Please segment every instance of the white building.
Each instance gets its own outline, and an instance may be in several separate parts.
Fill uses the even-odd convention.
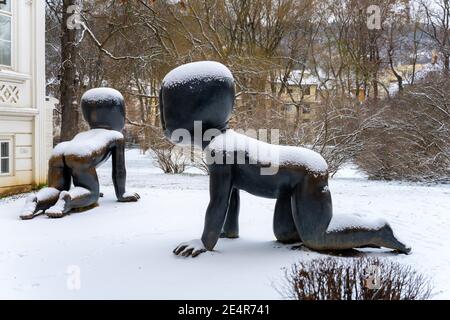
[[[0,0],[0,166],[0,195],[28,189],[32,186],[46,183],[48,157],[51,151],[52,143],[52,111],[45,99],[45,1],[39,0]]]

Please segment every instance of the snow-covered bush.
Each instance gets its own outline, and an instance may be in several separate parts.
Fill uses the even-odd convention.
[[[295,263],[285,274],[285,282],[279,291],[286,299],[303,300],[420,300],[429,299],[431,292],[431,287],[427,278],[415,271],[411,267],[401,265],[396,262],[374,258],[321,258],[305,262]]]
[[[173,144],[165,138],[161,128],[148,127],[146,131],[145,138],[141,142],[141,150],[151,150],[155,158],[154,165],[163,170],[164,173],[175,174],[183,173],[187,167],[190,161],[189,152],[187,152],[185,148],[182,148]]]
[[[365,131],[363,138],[363,148],[357,159],[358,166],[366,171],[372,179],[402,180],[444,182],[450,182],[450,79],[443,77],[436,76],[422,83],[409,87],[392,99],[381,101],[377,108],[382,111],[378,116],[378,125]]]
[[[157,147],[153,147],[152,150],[154,153],[156,158],[155,165],[164,171],[164,173],[178,174],[184,172],[189,162],[189,157],[184,149],[170,144],[165,145],[161,145]]]
[[[312,120],[301,124],[297,127],[290,125],[283,127],[281,131],[283,144],[305,146],[321,154],[326,160],[328,164],[331,176],[344,164],[354,159],[362,151],[362,136],[365,131],[376,126],[376,113],[371,112],[360,103],[356,98],[347,96],[336,90],[324,90],[321,94],[321,102],[314,106],[314,116]]]
[[[315,120],[309,123],[310,129],[310,135],[305,135],[314,150],[320,153],[327,161],[331,176],[344,164],[353,160],[362,149],[361,137],[365,130],[373,126],[373,116],[368,113],[366,109],[362,108],[360,103],[357,99],[343,95],[335,91],[330,90],[322,93],[322,101],[316,108],[316,115]]]
[[[191,160],[191,164],[190,162],[189,167],[191,167],[195,168],[199,170],[205,174],[209,174],[209,169],[206,160],[205,156],[202,150],[197,148],[193,148],[195,149],[192,151]]]
[[[347,96],[338,90],[324,90],[320,94],[320,102],[313,105],[301,104],[295,105],[297,112],[296,116],[280,107],[280,102],[276,100],[271,100],[266,97],[260,100],[255,96],[246,99],[246,105],[240,100],[232,118],[231,125],[234,129],[238,129],[246,131],[264,129],[275,129],[280,131],[280,144],[286,145],[307,147],[321,154],[327,161],[331,176],[345,163],[354,159],[361,150],[362,145],[361,140],[362,133],[373,125],[373,116],[364,109],[356,98]],[[302,108],[312,109],[313,115],[309,121],[302,120],[299,113]],[[260,108],[260,112],[254,111],[256,105]]]

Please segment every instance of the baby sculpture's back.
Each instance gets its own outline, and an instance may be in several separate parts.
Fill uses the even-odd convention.
[[[109,150],[112,144],[113,144],[117,141],[124,139],[123,134],[115,130],[101,129],[91,129],[91,130],[77,134],[72,140],[60,143],[54,149],[52,155],[56,157],[61,156],[68,160],[72,157],[75,158],[86,158],[88,157],[93,160],[95,167],[103,161],[105,157],[109,156]]]
[[[300,169],[305,170],[314,174],[327,174],[328,166],[324,158],[318,153],[306,148],[293,146],[286,146],[271,144],[256,139],[229,129],[222,134],[214,138],[207,148],[216,152],[239,152],[244,153],[248,159],[249,164],[253,164],[270,165],[280,167],[297,167]]]

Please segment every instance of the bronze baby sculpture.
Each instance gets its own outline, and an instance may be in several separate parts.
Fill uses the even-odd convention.
[[[108,88],[97,88],[86,91],[81,100],[82,113],[91,130],[80,133],[70,141],[60,143],[55,147],[49,162],[48,187],[41,190],[36,194],[29,197],[20,217],[24,219],[32,219],[42,210],[49,218],[58,218],[62,217],[73,209],[88,207],[97,203],[100,195],[99,184],[96,168],[112,156],[112,175],[115,192],[119,202],[131,202],[136,201],[140,198],[138,194],[126,192],[125,187],[126,179],[125,156],[125,141],[122,133],[125,123],[125,108],[123,96],[116,90]],[[73,181],[74,188],[70,188]]]
[[[207,161],[210,174],[210,200],[206,213],[204,229],[201,239],[180,244],[174,251],[175,255],[191,256],[195,257],[208,250],[213,250],[220,237],[238,238],[239,190],[244,190],[256,196],[277,199],[275,207],[273,227],[276,239],[283,243],[303,242],[305,246],[314,250],[339,250],[363,247],[387,247],[406,254],[411,249],[397,239],[388,223],[383,220],[370,224],[357,218],[333,217],[331,196],[328,184],[328,171],[327,164],[320,154],[304,148],[271,145],[230,130],[228,124],[235,100],[234,80],[230,71],[221,63],[204,61],[183,65],[169,72],[164,79],[160,93],[161,122],[166,135],[173,143],[186,143],[195,144],[203,148],[207,155]],[[276,162],[277,171],[272,174],[260,174],[271,161]],[[257,149],[267,149],[269,154],[278,154],[277,158],[271,157],[258,157]],[[199,134],[203,137],[199,140],[195,136]],[[243,157],[244,161],[238,161]]]

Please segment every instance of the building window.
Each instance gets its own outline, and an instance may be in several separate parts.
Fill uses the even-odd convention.
[[[307,96],[311,95],[311,87],[309,86],[304,86],[303,89],[303,93],[306,97]]]
[[[285,111],[291,113],[289,112],[293,112],[296,111],[296,107],[295,104],[286,104],[284,105],[283,106]]]
[[[302,113],[305,114],[310,114],[311,112],[311,110],[309,106],[303,106],[302,109]]]
[[[12,26],[11,22],[12,18],[11,11],[11,0],[4,0],[0,2],[0,65],[11,67],[12,65]]]
[[[7,175],[11,174],[12,169],[11,171],[12,146],[12,141],[10,140],[0,140],[0,175]]]

